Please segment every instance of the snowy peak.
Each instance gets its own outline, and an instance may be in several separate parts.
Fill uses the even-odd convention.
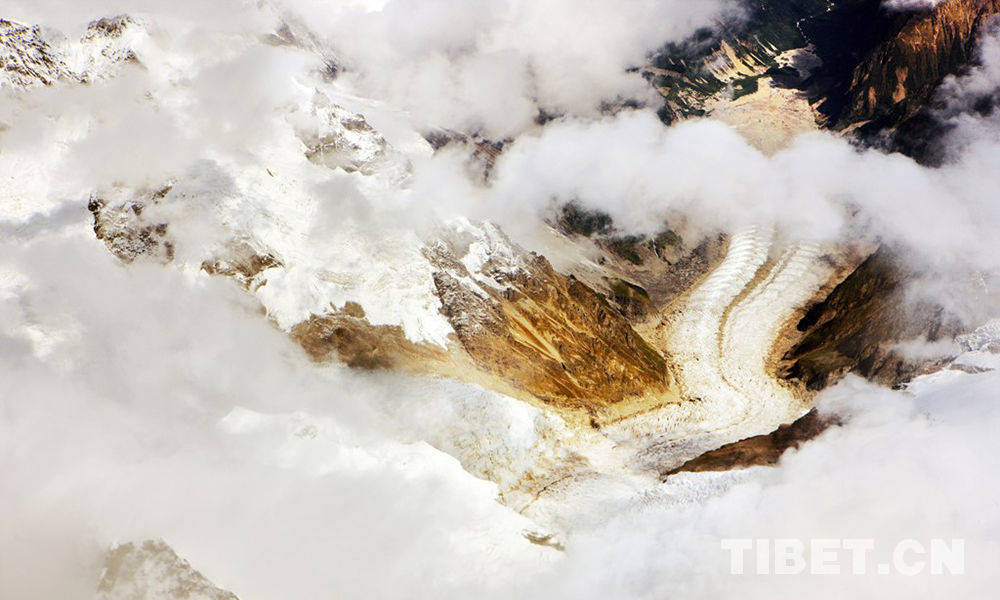
[[[181,598],[189,600],[238,600],[237,596],[216,586],[195,569],[162,540],[148,540],[141,543],[128,543],[117,545],[109,551],[94,600],[175,600]]]
[[[72,57],[70,67],[83,82],[112,76],[123,63],[139,63],[134,47],[146,33],[138,22],[125,14],[113,17],[102,18],[90,23],[85,34],[78,44],[73,44],[68,50],[67,54]]]
[[[78,41],[47,34],[40,27],[0,19],[0,87],[19,89],[51,85],[59,81],[85,83],[115,75],[122,64],[139,62],[133,48],[145,33],[144,28],[128,15],[97,19],[89,24],[84,35]]]
[[[71,77],[71,72],[63,60],[47,41],[43,39],[39,26],[28,25],[0,19],[0,79],[0,87],[25,88],[41,85],[50,85],[61,78]]]
[[[305,155],[312,163],[334,169],[341,169],[349,173],[357,172],[369,176],[378,174],[400,182],[405,178],[410,168],[405,158],[392,148],[382,135],[368,123],[363,115],[348,110],[332,101],[324,94],[317,91],[309,117],[297,123],[296,132],[306,147]]]

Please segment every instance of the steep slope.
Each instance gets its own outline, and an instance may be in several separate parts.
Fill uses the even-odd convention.
[[[791,2],[750,2],[750,19],[713,39],[702,36],[665,49],[656,59],[652,79],[663,90],[671,117],[697,115],[704,111],[730,123],[762,149],[772,150],[769,134],[787,127],[789,132],[808,129],[807,121],[797,127],[794,112],[813,112],[819,124],[846,133],[865,143],[885,144],[911,154],[919,160],[933,159],[933,136],[943,132],[932,117],[922,112],[945,77],[973,63],[982,28],[1000,11],[997,0],[948,0],[912,10],[894,11],[878,0],[834,0],[823,5]],[[899,346],[913,340],[923,343],[949,339],[964,330],[956,317],[931,300],[911,301],[905,291],[915,276],[901,260],[884,250],[871,257],[822,303],[816,305],[790,334],[791,345],[781,365],[783,376],[817,391],[851,371],[893,386],[944,363],[949,357],[925,358],[907,357]],[[796,107],[781,118],[779,106]],[[806,97],[813,108],[804,111]]]
[[[211,156],[147,188],[108,182],[89,193],[94,235],[124,263],[160,262],[196,278],[225,277],[247,292],[251,306],[292,337],[313,361],[458,379],[502,393],[482,399],[476,418],[438,424],[434,445],[458,457],[470,472],[496,480],[505,502],[548,523],[556,521],[563,504],[587,501],[589,486],[611,482],[639,488],[697,455],[795,421],[811,408],[812,391],[851,369],[875,376],[887,369],[866,369],[870,358],[855,349],[888,351],[904,334],[870,325],[899,302],[891,277],[872,276],[866,266],[841,283],[860,261],[852,249],[800,242],[793,232],[765,226],[726,235],[688,234],[681,214],[650,239],[618,231],[606,217],[557,206],[544,256],[520,248],[492,223],[443,218],[413,203],[415,170],[437,150],[412,130],[401,136],[375,102],[357,98],[334,85],[321,48],[294,46],[302,37],[282,28],[262,43],[308,54],[308,64],[260,129],[275,134],[243,144],[233,156]],[[827,15],[830,4],[796,3],[772,38],[756,37],[751,45],[720,40],[711,77],[722,87],[696,101],[734,123],[759,120],[739,130],[764,153],[779,150],[797,132],[818,128],[804,90],[781,84],[813,77],[817,67],[800,64],[810,53],[788,52],[807,42],[803,20]],[[79,75],[65,81],[80,86],[102,72],[98,65],[142,61],[142,51],[129,48],[130,19],[94,22],[88,53],[46,51]],[[447,152],[466,152],[472,184],[489,186],[489,171],[506,145],[455,133]],[[517,429],[533,443],[517,449],[517,469],[503,464],[503,428],[479,416],[504,415],[514,398],[532,404]],[[156,90],[170,102],[185,107],[183,85]],[[760,118],[776,97],[787,101],[787,110]]]
[[[664,118],[668,121],[715,112],[712,105],[720,101],[734,100],[756,91],[761,80],[797,78],[796,70],[810,66],[808,57],[792,51],[805,48],[809,43],[800,26],[807,19],[827,13],[835,3],[827,0],[752,0],[745,3],[746,17],[725,23],[719,32],[703,31],[682,43],[667,44],[654,58],[646,74],[665,97]]]
[[[48,85],[70,74],[69,68],[44,39],[38,26],[33,26],[0,19],[0,64],[2,76],[0,87],[24,88],[39,85]]]
[[[268,167],[250,175],[221,163],[153,191],[110,188],[93,195],[94,231],[122,261],[154,260],[233,279],[256,296],[269,316],[318,362],[338,360],[354,367],[404,370],[465,379],[557,410],[573,421],[635,434],[635,448],[645,448],[647,436],[660,440],[665,460],[677,461],[670,439],[683,446],[682,455],[769,429],[800,415],[807,401],[771,377],[770,354],[783,325],[833,274],[817,247],[782,247],[779,260],[771,260],[772,232],[752,231],[734,237],[720,266],[721,242],[709,239],[689,249],[672,230],[648,242],[613,236],[594,240],[604,254],[600,262],[572,258],[588,240],[561,237],[566,251],[560,261],[581,277],[560,273],[546,258],[523,251],[490,223],[454,222],[421,239],[411,233],[395,239],[343,219],[332,241],[315,237],[308,215],[320,210],[311,183],[332,173],[371,186],[372,211],[386,192],[406,185],[409,163],[361,114],[342,107],[329,92],[314,91],[297,108],[292,124],[298,156],[293,170],[284,156],[277,174]],[[686,291],[713,266],[715,270],[692,293]],[[694,408],[671,409],[681,399]]]
[[[902,262],[886,248],[881,248],[866,260],[825,299],[813,306],[796,326],[805,337],[783,356],[783,377],[804,382],[812,390],[822,389],[850,371],[884,384],[895,386],[945,364],[950,357],[918,359],[908,357],[899,347],[902,342],[920,340],[932,343],[950,339],[965,331],[961,321],[942,307],[926,300],[909,300],[906,282],[915,276],[901,266]]]
[[[7,87],[19,89],[51,85],[59,81],[86,83],[93,80],[112,76],[124,63],[139,63],[131,48],[145,33],[141,24],[126,15],[94,20],[79,41],[47,37],[38,26],[19,23],[0,18],[0,88]]]
[[[436,268],[434,278],[444,313],[462,345],[479,367],[546,401],[592,410],[633,397],[655,398],[668,392],[670,378],[665,359],[634,331],[621,313],[581,281],[557,273],[545,258],[516,248],[496,227],[486,223],[481,229],[466,227],[428,249],[429,259]]]
[[[820,416],[815,409],[790,424],[780,426],[773,432],[752,437],[725,445],[706,453],[664,473],[663,478],[682,472],[723,471],[754,466],[777,464],[784,453],[788,450],[797,448],[802,444],[814,438],[830,427],[836,425],[836,421],[828,417]]]
[[[893,127],[913,117],[930,99],[934,91],[945,77],[959,70],[973,59],[979,31],[988,19],[1000,12],[1000,0],[946,0],[932,10],[905,14],[892,19],[886,28],[892,33],[870,50],[852,71],[849,82],[842,92],[834,91],[829,98],[830,115],[835,128],[855,127],[864,124],[870,132]]]
[[[95,600],[179,600],[238,600],[237,596],[214,585],[185,560],[178,556],[171,547],[161,540],[146,540],[140,544],[128,543],[117,545],[108,552]]]
[[[999,0],[945,0],[936,5],[903,11],[890,10],[881,0],[779,1],[754,0],[748,3],[748,17],[715,35],[705,32],[681,44],[669,44],[654,59],[646,74],[665,97],[664,117],[667,121],[709,114],[728,122],[766,149],[773,150],[770,132],[785,129],[792,133],[809,130],[812,119],[831,129],[849,131],[867,141],[874,142],[882,131],[898,128],[919,114],[944,78],[971,64],[982,27],[1000,11]],[[926,119],[921,129],[928,130]]]

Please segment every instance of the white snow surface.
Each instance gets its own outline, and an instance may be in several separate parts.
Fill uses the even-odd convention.
[[[259,132],[239,138],[240,148],[227,147],[228,124],[203,124],[223,127],[211,142],[200,147],[202,159],[191,164],[168,164],[165,171],[148,164],[136,164],[125,181],[94,177],[93,192],[103,196],[125,197],[172,183],[172,191],[144,216],[148,223],[166,222],[176,243],[178,267],[195,275],[204,261],[224,254],[228,245],[238,243],[275,255],[283,265],[261,274],[256,291],[268,314],[284,329],[352,300],[362,305],[371,323],[400,325],[409,339],[444,345],[452,328],[440,314],[429,265],[420,252],[424,241],[410,221],[405,190],[409,157],[429,154],[429,146],[397,133],[405,152],[392,148],[378,131],[346,127],[345,123],[365,120],[358,110],[379,110],[311,71],[318,57],[302,49],[289,48],[279,62],[258,67],[283,70],[286,84],[245,115],[238,104],[232,110]],[[51,46],[72,72],[88,80],[108,79],[125,56],[133,52],[143,67],[114,82],[92,84],[76,93],[97,101],[120,85],[137,94],[138,111],[163,115],[168,123],[198,126],[203,116],[197,103],[214,100],[216,81],[212,66],[220,62],[229,70],[243,65],[225,65],[227,49],[214,44],[189,46],[159,30],[149,31],[131,20],[120,36],[109,38],[92,34],[78,42],[59,40]],[[31,93],[24,91],[0,111],[0,120],[39,119],[36,140],[4,139],[9,151],[0,154],[0,219],[10,223],[24,222],[86,201],[88,193],[66,168],[73,146],[115,116],[51,106],[55,119],[40,118]],[[370,175],[328,168],[306,160],[303,139],[305,135],[330,136],[344,141],[345,160],[376,164]],[[176,151],[168,140],[163,147],[150,147],[160,160]],[[182,144],[199,143],[197,131],[184,130]],[[229,39],[229,52],[252,40]]]

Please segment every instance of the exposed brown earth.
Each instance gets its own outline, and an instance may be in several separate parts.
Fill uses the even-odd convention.
[[[752,437],[726,445],[697,457],[661,475],[663,479],[680,472],[695,472],[722,471],[757,466],[777,464],[782,456],[787,450],[796,448],[819,435],[831,426],[839,426],[839,421],[835,417],[822,416],[814,409],[793,423],[781,426],[772,433]]]
[[[456,332],[448,348],[408,340],[400,326],[370,324],[362,307],[353,303],[313,316],[291,328],[291,336],[317,362],[336,360],[363,369],[398,369],[456,377],[583,416],[595,427],[616,418],[679,400],[672,357],[646,342],[643,335],[725,255],[726,237],[697,235],[703,242],[691,248],[670,228],[653,239],[624,236],[599,216],[578,213],[570,225],[565,213],[558,224],[571,242],[584,235],[602,256],[579,270],[554,268],[547,258],[520,250],[496,231],[503,249],[475,268],[467,265],[470,241],[443,240],[425,252],[434,268],[433,282],[444,316]],[[838,274],[818,293],[810,310],[796,307],[778,339],[768,366],[807,395],[850,371],[893,386],[940,364],[910,361],[896,349],[901,342],[918,338],[933,342],[962,332],[959,322],[935,304],[909,302],[905,292],[910,275],[882,249],[866,260],[830,265]],[[1000,11],[1000,0],[947,0],[936,9],[898,18],[885,39],[852,61],[845,109],[837,125],[841,127],[880,120],[891,125],[910,117],[925,104],[942,78],[970,60],[982,20]],[[174,254],[166,223],[149,222],[142,212],[170,192],[165,188],[123,204],[96,198],[91,202],[95,233],[121,261],[130,262],[143,255],[169,262]],[[304,137],[308,159],[327,166],[367,174],[380,172],[392,149],[362,117],[331,104],[318,108],[329,127]],[[816,125],[807,104],[799,93],[771,87],[766,79],[755,89],[713,109],[736,125],[753,126],[775,136],[755,143],[769,151],[781,146],[794,133]],[[234,279],[249,290],[261,285],[260,273],[281,265],[281,257],[233,240],[226,255],[203,262],[202,270]],[[782,450],[809,437],[796,433],[808,423],[726,447],[705,464],[753,464],[776,460]],[[430,140],[434,145],[465,144],[487,177],[504,144],[448,132]],[[726,44],[723,48],[740,77],[764,77],[767,61],[746,67]],[[794,104],[777,103],[794,95]],[[776,127],[787,121],[795,127]]]
[[[724,257],[727,244],[726,235],[712,235],[704,239],[692,248],[673,246],[662,248],[640,245],[635,251],[643,261],[638,264],[616,257],[612,258],[608,266],[624,274],[623,281],[640,287],[647,294],[652,311],[658,312],[687,291],[703,276],[711,270]],[[612,279],[608,296],[625,310],[629,310],[629,303],[622,302],[621,291],[616,290]],[[633,310],[628,316],[640,319],[649,316],[640,311]]]
[[[553,225],[570,243],[581,243],[585,237],[602,253],[596,260],[599,269],[593,269],[593,263],[568,269],[570,273],[603,295],[634,324],[654,317],[669,304],[689,290],[691,286],[721,261],[726,252],[728,237],[722,234],[706,234],[696,231],[686,231],[683,215],[674,215],[671,221],[675,230],[666,228],[654,237],[623,235],[615,230],[610,216],[599,211],[590,211],[570,203],[561,208],[560,213]],[[687,237],[699,241],[695,243],[688,243]]]
[[[516,266],[492,261],[481,268],[480,275],[489,278],[491,283],[469,285],[473,276],[456,257],[455,249],[444,243],[428,250],[429,257],[438,268],[434,280],[443,305],[442,311],[453,327],[460,343],[479,368],[551,404],[588,410],[621,402],[627,398],[668,394],[671,377],[664,358],[635,332],[622,314],[591,288],[573,277],[557,273],[545,258],[534,254],[519,255]]]
[[[418,370],[433,370],[429,362],[445,360],[447,352],[442,348],[426,344],[418,344],[408,340],[401,327],[394,325],[373,325],[369,323],[361,306],[348,301],[343,309],[313,316],[295,326],[291,331],[292,339],[298,343],[315,362],[338,360],[352,367],[367,369],[387,369],[403,367],[424,363],[424,367]]]

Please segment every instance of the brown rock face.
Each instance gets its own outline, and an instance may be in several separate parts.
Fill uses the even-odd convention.
[[[164,263],[172,261],[175,255],[175,244],[170,234],[168,224],[152,215],[159,204],[165,201],[172,188],[168,185],[154,191],[144,191],[124,198],[98,194],[91,197],[88,208],[93,217],[93,229],[97,239],[102,240],[112,254],[125,263],[130,263],[141,258],[157,260]],[[201,267],[208,274],[229,277],[247,289],[255,290],[263,283],[258,277],[268,269],[281,266],[283,262],[269,251],[256,248],[245,240],[234,239],[215,252],[213,257],[202,262]]]
[[[849,276],[824,300],[811,308],[797,326],[805,337],[784,355],[782,377],[803,381],[809,389],[818,390],[830,384],[847,372],[853,372],[883,384],[896,385],[940,366],[941,361],[910,361],[897,350],[897,343],[920,338],[932,342],[963,332],[961,322],[939,306],[925,302],[911,301],[906,297],[906,282],[912,277],[885,248],[875,252]]]
[[[791,424],[782,426],[770,434],[756,436],[723,446],[689,461],[678,467],[662,474],[663,479],[680,472],[693,472],[722,471],[756,466],[777,464],[784,452],[816,437],[828,428],[840,424],[833,418],[820,416],[815,409]]]
[[[425,344],[415,344],[407,339],[401,327],[390,325],[373,325],[366,320],[364,311],[360,305],[348,301],[342,310],[330,312],[324,315],[314,315],[294,327],[290,335],[316,363],[337,359],[352,367],[367,369],[385,369],[403,367],[409,364],[423,363],[423,370],[428,370],[429,363],[446,358],[446,352],[442,349]]]
[[[946,0],[933,10],[909,14],[903,18],[897,33],[875,47],[854,70],[849,90],[848,107],[838,125],[842,127],[855,123],[873,120],[882,126],[891,126],[914,116],[927,102],[938,85],[947,75],[955,72],[973,58],[977,41],[977,30],[988,18],[1000,12],[1000,0]]]
[[[472,273],[460,259],[462,243],[442,243],[428,250],[428,256],[437,268],[434,279],[444,314],[455,329],[459,341],[479,368],[541,399],[557,405],[592,409],[614,404],[630,397],[667,393],[670,377],[664,358],[635,332],[622,314],[589,287],[573,277],[558,274],[544,257],[519,251],[495,228],[486,227],[492,243],[504,247]]]

